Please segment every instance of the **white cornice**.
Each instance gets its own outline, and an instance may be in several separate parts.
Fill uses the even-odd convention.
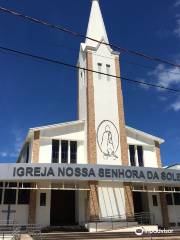
[[[134,128],[127,126],[126,125],[126,130],[129,130],[127,131],[134,133],[132,134],[136,134],[145,138],[155,141],[159,142],[161,144],[165,142],[165,140],[156,136],[150,134]]]

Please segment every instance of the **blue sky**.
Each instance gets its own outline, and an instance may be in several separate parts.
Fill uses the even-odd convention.
[[[60,66],[21,57],[15,54],[8,54],[0,51],[0,136],[0,162],[12,162],[16,161],[19,149],[29,128],[54,123],[76,120],[77,86],[77,75],[76,71]],[[149,1],[139,0],[135,1],[129,0],[101,0],[100,3],[110,42],[115,43],[121,46],[164,58],[180,63],[180,0],[167,0]],[[126,124],[133,127],[164,138],[166,142],[162,145],[162,157],[164,165],[180,162],[180,95],[128,83],[123,81],[123,89]],[[79,46],[83,39],[73,38],[63,33],[34,24],[0,12],[0,46],[13,48],[53,58],[74,64],[77,62]],[[91,1],[79,0],[74,1],[70,0],[63,1],[55,0],[51,1],[45,0],[0,0],[0,5],[52,23],[69,27],[82,33],[86,32],[90,9]],[[157,63],[150,62],[140,58],[121,53],[121,74],[126,77],[180,89],[180,69]],[[145,65],[145,68],[132,64],[132,62]]]

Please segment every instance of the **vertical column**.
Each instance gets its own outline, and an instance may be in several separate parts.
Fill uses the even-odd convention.
[[[96,145],[96,138],[95,121],[95,117],[94,96],[94,91],[93,76],[93,72],[87,71],[87,139],[88,163],[91,164],[97,164]],[[90,182],[89,183],[90,190],[88,193],[88,216],[89,220],[95,218],[95,219],[99,218],[99,206],[98,195],[97,190],[98,182],[94,181]],[[93,69],[93,63],[92,54],[91,52],[87,52],[87,69]]]
[[[121,157],[122,165],[128,166],[129,162],[128,161],[128,151],[127,138],[125,124],[124,110],[123,101],[123,97],[121,83],[120,74],[120,70],[119,57],[116,57],[115,60],[116,73],[117,79],[116,77],[117,87],[117,97],[118,105],[119,121],[120,137]],[[134,214],[133,198],[133,194],[131,188],[131,184],[129,183],[124,183],[125,204],[125,208],[126,216],[133,216]]]
[[[118,107],[119,121],[120,139],[121,153],[121,157],[122,165],[128,165],[128,150],[127,139],[125,125],[124,109],[123,102],[123,98],[121,85],[120,72],[119,57],[116,57],[115,60],[116,73],[117,79],[116,77],[117,87],[117,97]]]
[[[159,142],[155,141],[155,150],[156,152],[157,164],[160,169],[162,166],[161,157],[160,150],[160,146]]]
[[[95,116],[94,97],[94,93],[93,76],[93,72],[87,71],[87,137],[88,163],[91,164],[95,164],[97,163],[96,148],[96,139],[95,120]],[[93,70],[93,65],[92,54],[91,52],[87,52],[87,69]]]
[[[31,224],[35,224],[36,222],[36,196],[37,190],[30,190],[30,195],[29,210],[28,223]],[[33,144],[32,155],[32,163],[38,163],[39,161],[39,155],[40,139],[40,131],[35,131],[34,134]],[[34,183],[30,185],[32,186],[30,187],[35,187],[35,183]]]
[[[39,154],[40,140],[40,131],[35,131],[34,134],[33,144],[32,155],[32,163],[38,163],[39,161]]]
[[[168,207],[167,205],[165,193],[161,192],[159,194],[160,198],[161,210],[162,217],[163,227],[168,228],[169,226],[169,220]]]
[[[127,217],[130,216],[128,217],[134,216],[134,210],[133,199],[133,195],[131,187],[131,184],[129,183],[124,183],[124,187],[125,201],[125,208],[126,206],[125,212]]]
[[[97,219],[99,219],[99,209],[98,192],[98,182],[96,181],[92,181],[90,182],[89,183],[90,191],[88,193],[88,220]]]
[[[30,190],[30,197],[29,208],[28,223],[31,224],[35,224],[36,222],[36,191],[38,190]],[[31,184],[31,187],[35,187],[35,184]]]

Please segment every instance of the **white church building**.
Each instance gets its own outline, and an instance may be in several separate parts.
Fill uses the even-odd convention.
[[[103,43],[109,43],[98,0],[92,0],[92,4],[85,44],[81,42],[78,63],[79,68],[78,77],[78,117],[77,121],[61,123],[29,129],[16,164],[0,164],[0,171],[0,219],[15,220],[18,224],[25,225],[29,223],[39,224],[44,227],[74,224],[84,226],[95,221],[106,222],[110,219],[120,219],[128,222],[134,218],[134,222],[138,221],[137,216],[145,216],[145,212],[150,215],[151,224],[156,224],[161,227],[180,227],[180,172],[178,166],[166,168],[162,168],[160,146],[165,141],[160,138],[125,125],[123,99],[120,76],[120,62],[119,53],[115,51],[108,45]],[[90,38],[98,40],[93,42]],[[113,77],[108,75],[118,76]]]

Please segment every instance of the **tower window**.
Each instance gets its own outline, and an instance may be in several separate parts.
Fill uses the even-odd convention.
[[[136,166],[135,157],[135,146],[133,145],[129,145],[129,150],[130,158],[130,162],[131,166]]]
[[[108,63],[106,66],[106,73],[109,74],[107,76],[107,80],[109,81],[110,80],[110,76],[108,76],[109,75],[111,74],[110,69],[110,65]]]
[[[71,141],[70,144],[70,163],[76,163],[77,161],[77,142],[75,141]]]
[[[101,75],[102,71],[102,64],[100,63],[98,63],[98,78],[101,79],[102,79],[102,73]]]
[[[61,162],[64,163],[68,163],[68,141],[64,140],[62,140],[61,143]]]
[[[59,161],[59,140],[52,140],[52,163],[58,163]]]

